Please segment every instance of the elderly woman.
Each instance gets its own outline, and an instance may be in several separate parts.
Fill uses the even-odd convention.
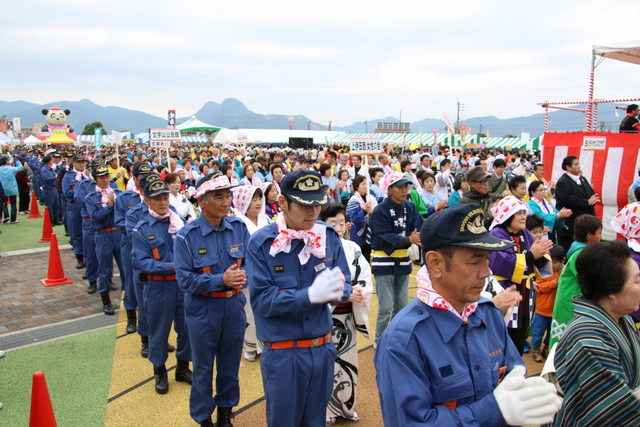
[[[640,341],[638,332],[629,314],[637,310],[640,305],[640,270],[632,258],[629,248],[622,242],[614,241],[594,244],[585,248],[577,257],[576,266],[582,296],[574,298],[575,316],[557,345],[555,359],[556,372],[565,397],[555,422],[555,426],[640,426]]]
[[[369,192],[367,179],[364,176],[358,175],[353,179],[354,190],[354,194],[349,200],[347,206],[347,215],[352,224],[350,231],[350,240],[357,244],[361,249],[366,260],[370,260],[371,246],[371,231],[369,227],[369,218],[374,209],[377,205],[375,198]]]
[[[369,327],[368,323],[369,303],[373,290],[370,266],[356,243],[344,239],[347,232],[345,210],[341,203],[332,203],[323,208],[320,214],[320,220],[324,221],[333,226],[340,237],[352,278],[353,292],[348,301],[334,307],[332,314],[333,322],[332,339],[338,353],[334,367],[334,385],[326,412],[326,424],[335,424],[337,416],[352,421],[358,421],[359,417],[355,411],[356,395],[358,380],[358,359],[357,330],[369,339]],[[353,181],[365,177],[359,176]]]
[[[240,181],[240,185],[246,185],[261,186],[262,180],[255,174],[255,170],[252,164],[248,163],[243,167],[242,172],[243,177]]]
[[[170,192],[169,200],[171,206],[173,206],[175,210],[185,221],[189,222],[193,221],[196,217],[195,211],[193,205],[183,193],[182,190],[182,184],[180,176],[176,173],[168,173],[164,180],[168,185]]]
[[[530,183],[528,190],[529,198],[528,204],[534,214],[536,214],[543,218],[545,227],[550,230],[548,233],[553,241],[556,242],[556,230],[559,228],[568,228],[561,219],[569,217],[572,213],[571,209],[563,208],[559,211],[546,199],[546,188],[543,182],[539,181],[534,181]]]
[[[494,204],[491,213],[494,218],[490,228],[490,234],[497,237],[514,242],[515,247],[502,251],[492,252],[489,258],[489,264],[495,278],[505,290],[514,285],[522,296],[522,302],[507,325],[510,337],[521,355],[523,354],[532,312],[532,279],[535,268],[546,268],[551,276],[551,266],[549,257],[544,257],[553,246],[553,242],[549,240],[541,241],[536,240],[526,228],[526,207],[521,200],[513,196],[507,196]]]
[[[610,223],[614,231],[621,234],[625,238],[630,249],[632,259],[640,266],[640,203],[635,202],[625,206],[614,218]],[[640,325],[640,310],[639,310],[631,314],[631,315],[637,325]]]
[[[248,230],[249,234],[252,234],[260,228],[269,224],[271,220],[264,212],[264,202],[263,193],[260,187],[251,185],[243,185],[233,189],[233,206],[237,217],[243,220]],[[254,317],[251,308],[249,297],[249,288],[245,287],[242,291],[248,301],[245,307],[247,322],[247,326],[245,330],[244,345],[244,357],[249,361],[254,361],[257,355],[261,353],[263,348],[263,344],[257,340]]]

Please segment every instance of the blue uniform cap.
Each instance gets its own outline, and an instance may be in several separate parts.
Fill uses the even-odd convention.
[[[296,203],[305,206],[323,206],[329,203],[329,197],[322,188],[322,180],[320,175],[317,171],[303,170],[298,170],[289,173],[283,178],[280,186],[281,194],[289,198]]]

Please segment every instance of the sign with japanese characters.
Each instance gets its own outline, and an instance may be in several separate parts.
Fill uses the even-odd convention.
[[[159,148],[169,147],[172,143],[177,142],[181,142],[180,131],[176,129],[149,129],[149,135],[150,147],[154,147]]]
[[[380,138],[350,138],[350,152],[352,155],[356,154],[361,155],[378,154],[383,153],[382,142]]]
[[[583,149],[588,150],[602,150],[606,149],[606,142],[607,138],[604,136],[583,136]]]

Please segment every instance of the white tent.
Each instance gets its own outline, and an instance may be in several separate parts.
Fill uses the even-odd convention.
[[[34,145],[42,143],[42,140],[33,135],[32,134],[23,141],[26,145],[31,146],[29,145]]]
[[[314,144],[325,144],[334,138],[338,135],[346,134],[345,132],[331,131],[298,130],[278,129],[222,129],[215,134],[212,142],[218,144],[232,143],[230,144],[255,143],[280,144],[289,144],[289,138],[312,138]]]

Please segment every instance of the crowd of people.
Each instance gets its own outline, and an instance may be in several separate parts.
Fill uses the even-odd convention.
[[[559,182],[547,180],[538,153],[500,150],[404,150],[400,146],[375,155],[350,153],[346,147],[322,147],[309,150],[266,147],[180,145],[166,149],[132,146],[106,149],[17,147],[0,158],[4,223],[17,224],[17,215],[29,213],[31,191],[48,210],[52,224],[64,228],[88,284],[87,293],[99,293],[105,315],[116,313],[110,299],[114,260],[119,268],[127,319],[126,332],[140,335],[142,356],[151,361],[157,394],[169,392],[168,353],[176,351],[175,380],[191,384],[190,413],[195,422],[210,427],[217,407],[217,427],[232,426],[232,409],[239,401],[238,369],[242,358],[260,362],[266,401],[266,418],[269,426],[334,424],[339,418],[357,422],[358,355],[357,334],[374,340],[377,381],[385,425],[452,425],[541,424],[555,422],[562,426],[616,419],[616,425],[639,420],[640,340],[631,315],[640,305],[640,278],[635,260],[640,261],[640,193],[611,223],[629,244],[601,243],[602,225],[593,208],[601,201],[585,177],[575,156],[564,158]],[[530,352],[535,362],[544,362],[555,342],[558,383],[564,392],[564,402],[543,378],[524,378],[522,354]],[[409,277],[417,266],[418,297],[409,302]],[[368,324],[370,301],[375,292],[378,302],[375,330]],[[584,399],[615,403],[616,413],[601,411]],[[167,341],[172,325],[178,336],[174,347]],[[217,363],[215,395],[213,389],[213,363]],[[597,384],[589,385],[589,375],[597,376]],[[589,387],[612,387],[607,393]]]

